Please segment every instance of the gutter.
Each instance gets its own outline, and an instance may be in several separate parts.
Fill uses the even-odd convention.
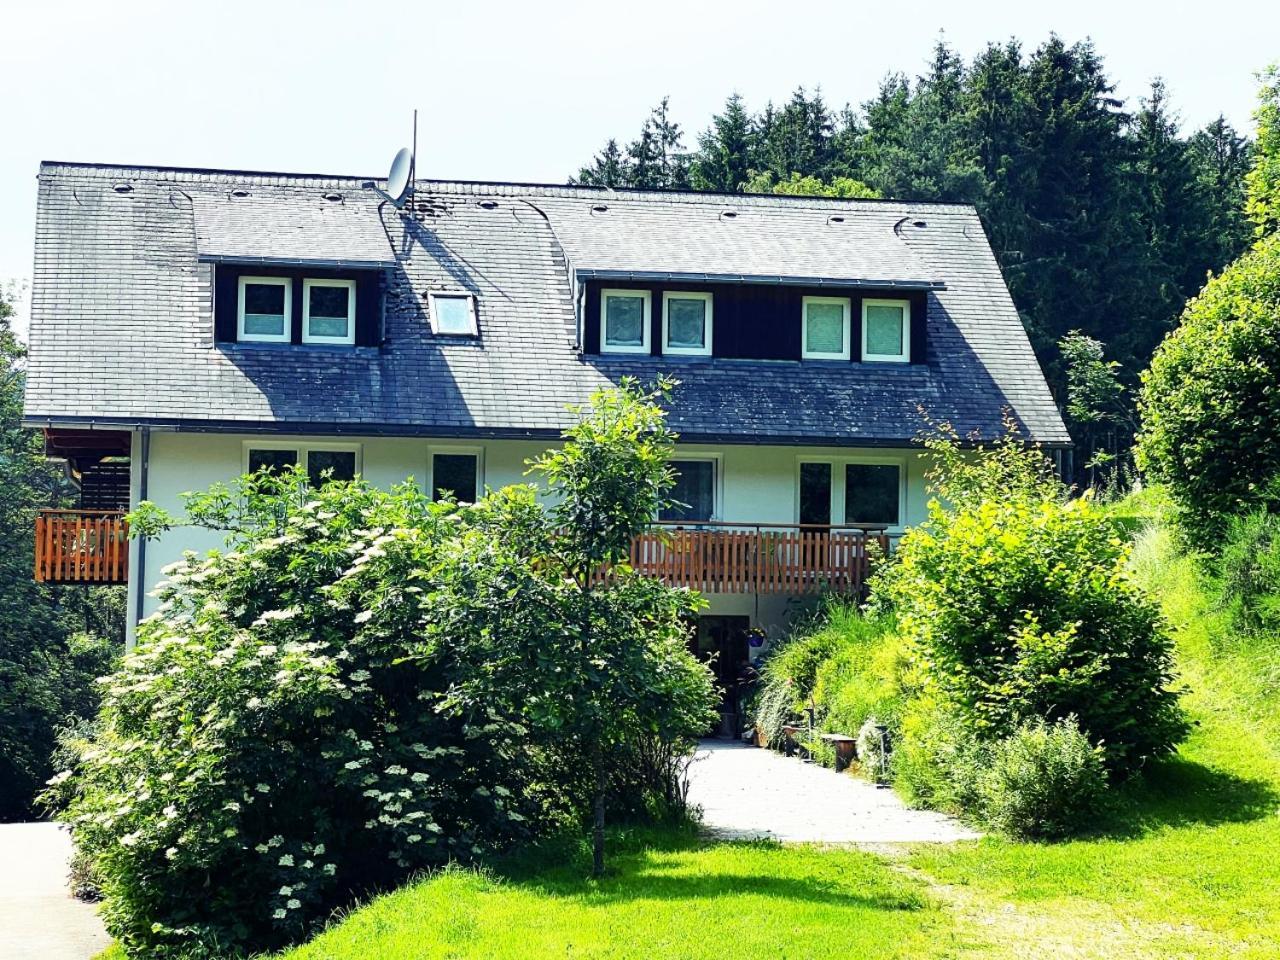
[[[134,623],[135,632],[138,623],[142,620],[145,597],[146,551],[147,541],[145,536],[137,539],[138,546],[136,578],[137,582]],[[150,428],[144,427],[140,430],[139,503],[148,498],[148,484],[150,437]]]
[[[773,275],[690,273],[663,271],[646,271],[579,269],[576,276],[583,280],[605,280],[643,282],[735,283],[748,284],[904,290],[945,290],[947,285],[940,281],[848,279]]]

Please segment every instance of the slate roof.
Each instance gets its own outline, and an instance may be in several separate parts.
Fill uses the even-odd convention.
[[[412,204],[401,214],[354,178],[45,162],[41,167],[25,415],[29,424],[157,425],[175,428],[444,436],[553,436],[572,421],[565,407],[629,373],[648,380],[663,370],[682,380],[671,410],[671,424],[688,441],[902,446],[921,430],[920,407],[965,433],[999,434],[1004,409],[1011,410],[1032,438],[1052,446],[1070,443],[974,210],[970,206],[607,190],[564,186],[418,181]],[[928,288],[927,363],[910,365],[810,363],[724,359],[583,356],[576,345],[575,279],[630,274],[720,277]],[[215,343],[212,331],[211,261],[229,258],[382,266],[386,276],[385,341],[380,348]],[[477,296],[481,337],[473,341],[434,337],[423,313],[426,291],[469,290]]]

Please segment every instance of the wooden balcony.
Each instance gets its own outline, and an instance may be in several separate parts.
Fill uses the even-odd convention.
[[[35,580],[43,582],[66,584],[123,584],[127,582],[129,551],[127,525],[122,511],[94,510],[54,510],[42,510],[35,519]]]
[[[860,595],[866,583],[872,560],[889,552],[889,539],[885,529],[849,526],[664,522],[637,538],[632,547],[630,562],[635,570],[674,586],[690,587],[701,592],[798,595],[824,593]]]

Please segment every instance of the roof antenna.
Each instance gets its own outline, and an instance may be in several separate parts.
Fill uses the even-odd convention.
[[[413,148],[401,148],[393,158],[387,178],[387,190],[381,190],[372,180],[363,185],[372,190],[394,205],[398,209],[402,209],[408,197],[412,194],[416,172],[417,118],[416,108],[413,112]]]

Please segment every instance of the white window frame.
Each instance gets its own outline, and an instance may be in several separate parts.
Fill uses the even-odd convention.
[[[670,355],[712,356],[713,318],[713,294],[708,292],[663,291],[662,331],[663,353]],[[669,302],[673,300],[701,300],[705,303],[704,345],[700,347],[683,347],[671,346],[669,340]]]
[[[899,468],[899,479],[898,523],[887,527],[887,531],[892,534],[900,534],[907,526],[908,492],[909,479],[907,455],[869,455],[863,454],[842,456],[801,454],[796,457],[794,473],[795,482],[793,515],[797,524],[800,517],[800,497],[801,463],[829,463],[832,474],[830,516],[834,527],[851,526],[844,521],[846,506],[846,486],[845,467],[849,465],[891,465]]]
[[[357,282],[349,279],[305,278],[303,282],[303,312],[302,343],[310,344],[354,345],[355,341]],[[347,288],[349,292],[348,301],[348,333],[346,337],[334,337],[313,335],[310,330],[310,290],[314,287]]]
[[[426,491],[428,498],[435,500],[434,457],[439,455],[473,456],[476,460],[476,490],[472,502],[483,496],[486,489],[484,446],[444,445],[433,445],[427,447],[426,476],[427,480]]]
[[[841,360],[847,361],[851,359],[851,299],[844,297],[816,296],[803,296],[802,301],[802,359]],[[843,348],[839,353],[812,351],[807,349],[808,306],[811,304],[840,304],[843,309],[843,332],[842,336]]]
[[[600,353],[633,354],[651,354],[651,305],[652,296],[650,291],[638,289],[607,288],[600,291]],[[609,346],[607,339],[607,304],[609,296],[641,297],[643,302],[642,315],[642,343],[638,346]]]
[[[237,341],[244,342],[290,343],[292,338],[292,279],[287,277],[247,276],[243,275],[238,277]],[[283,331],[282,335],[248,334],[245,329],[245,292],[248,284],[276,286],[284,287],[284,316]]]
[[[720,522],[723,518],[724,490],[724,460],[722,452],[687,452],[676,448],[669,458],[669,462],[684,461],[713,462],[714,476],[712,489],[713,499],[711,515],[707,520],[660,521],[665,524],[681,524],[687,526],[694,526],[701,523]]]
[[[281,440],[244,440],[242,447],[242,474],[249,474],[250,450],[283,450],[295,452],[298,464],[304,472],[309,474],[309,454],[314,451],[350,452],[355,454],[355,476],[363,476],[362,445],[357,443],[308,442]]]
[[[911,354],[911,301],[906,299],[867,298],[862,300],[861,347],[861,358],[863,362],[909,363]],[[902,352],[896,355],[882,354],[869,354],[867,347],[868,328],[867,321],[867,310],[868,306],[888,306],[901,307],[903,311]]]
[[[440,336],[465,337],[478,337],[478,323],[476,298],[470,293],[446,291],[441,291],[432,291],[428,293],[430,323],[433,334]],[[437,319],[439,315],[437,305],[438,299],[465,299],[468,304],[470,322],[469,329],[463,332],[455,331],[445,331],[438,328]]]

